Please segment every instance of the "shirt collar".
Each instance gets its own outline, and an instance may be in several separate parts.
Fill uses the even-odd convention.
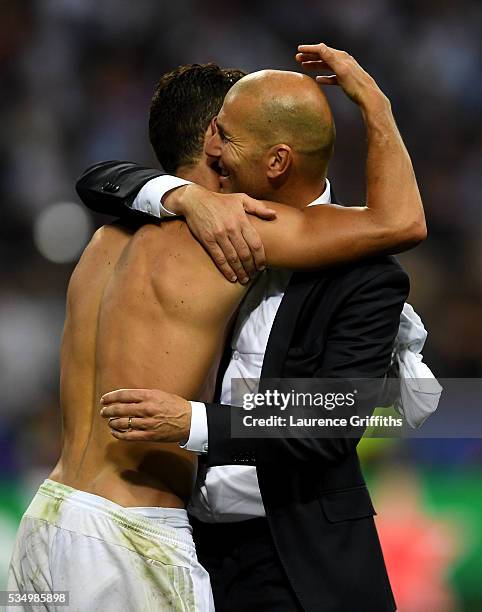
[[[325,184],[325,188],[321,195],[308,205],[309,206],[314,206],[314,205],[330,203],[331,201],[331,188],[330,183],[328,179],[326,179]]]

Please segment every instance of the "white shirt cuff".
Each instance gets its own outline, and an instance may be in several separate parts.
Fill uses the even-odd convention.
[[[190,433],[188,441],[184,445],[180,445],[181,448],[200,454],[204,454],[208,452],[208,428],[206,408],[204,403],[191,401],[192,411]]]
[[[175,214],[164,207],[161,201],[169,191],[178,187],[191,184],[191,182],[174,176],[166,175],[154,178],[147,182],[141,189],[132,204],[132,209],[144,212],[151,215],[161,218],[168,216],[175,216]]]

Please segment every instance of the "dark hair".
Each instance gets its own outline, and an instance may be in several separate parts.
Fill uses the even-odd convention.
[[[239,70],[222,69],[217,65],[210,63],[185,65],[163,75],[158,83],[151,102],[149,118],[149,136],[151,144],[158,159],[166,172],[174,172],[180,165],[194,165],[202,155],[205,133],[212,118],[219,112],[226,94],[233,84],[246,74]]]

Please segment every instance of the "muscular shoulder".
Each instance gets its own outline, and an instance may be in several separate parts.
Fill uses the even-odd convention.
[[[132,237],[134,233],[134,229],[130,228],[126,225],[116,222],[111,224],[105,225],[96,230],[91,239],[85,248],[78,262],[77,267],[84,265],[90,260],[99,260],[109,255],[111,251],[117,252],[119,248],[123,248]]]
[[[98,280],[103,280],[106,274],[111,273],[122,251],[130,240],[133,232],[129,229],[119,223],[103,226],[96,231],[88,244],[85,248],[74,270],[70,279],[67,294],[68,300],[76,299],[78,292],[84,293],[87,286],[90,286]]]
[[[209,255],[191,233],[186,223],[174,220],[163,223],[161,227],[144,228],[135,236],[133,247],[139,251],[136,258],[139,263],[138,269],[144,274],[146,280],[152,288],[158,302],[162,305],[165,312],[169,312],[177,317],[194,317],[193,312],[203,312],[205,317],[215,320],[219,317],[219,312],[224,312],[229,305],[245,292],[245,287],[228,282],[215,265]]]

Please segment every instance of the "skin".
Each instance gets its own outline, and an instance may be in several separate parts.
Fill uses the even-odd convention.
[[[192,409],[183,396],[207,402],[212,399],[215,377],[229,324],[247,287],[227,282],[183,221],[169,221],[161,226],[147,225],[136,231],[119,226],[101,228],[83,255],[70,282],[61,359],[61,401],[64,427],[61,459],[50,477],[55,481],[111,499],[121,505],[182,507],[191,489],[196,469],[195,457],[170,443],[188,438]],[[368,206],[348,209],[335,206],[302,208],[322,192],[331,142],[331,118],[323,96],[312,83],[291,73],[272,74],[269,70],[236,89],[224,105],[219,117],[228,136],[223,140],[217,127],[207,134],[206,152],[231,174],[224,181],[226,188],[245,187],[264,197],[276,197],[287,204],[274,205],[278,217],[261,231],[269,264],[303,268],[344,261],[419,241],[421,206],[411,164],[384,97],[366,73],[362,74],[369,148],[367,172]],[[272,135],[268,125],[273,112],[273,90],[279,93],[280,117],[298,96],[301,119],[287,119],[288,126]],[[207,182],[213,171],[202,159],[195,168],[181,170],[185,177]],[[306,144],[299,134],[308,118],[317,118],[322,127],[314,125]],[[267,111],[256,117],[256,107],[249,101],[255,97],[262,108],[265,95]],[[110,419],[111,434],[97,411],[102,397],[102,416]],[[138,387],[134,390],[107,392],[122,387]],[[184,193],[195,193],[201,187],[184,188]],[[311,111],[305,106],[308,99],[313,106]],[[388,205],[394,198],[399,208]],[[164,444],[146,444],[139,441],[160,442]],[[322,229],[331,228],[319,239]]]
[[[425,238],[426,231],[422,204],[410,159],[398,132],[387,100],[371,77],[356,64],[355,78],[348,82],[349,92],[360,106],[368,128],[369,152],[367,166],[367,206],[347,207],[332,205],[307,207],[325,188],[325,177],[334,142],[333,119],[325,96],[313,80],[298,73],[266,70],[245,77],[232,87],[218,115],[206,133],[205,161],[221,169],[226,176],[219,177],[224,192],[245,191],[252,195],[278,201],[264,203],[277,217],[268,223],[251,215],[248,222],[243,211],[262,203],[241,193],[217,195],[193,186],[177,189],[169,198],[169,207],[186,216],[191,230],[209,251],[218,267],[230,278],[228,270],[236,264],[237,252],[246,268],[246,262],[254,269],[249,247],[239,244],[235,224],[241,225],[243,235],[254,241],[253,227],[261,239],[255,248],[263,244],[266,258],[270,265],[298,269],[344,263],[372,254],[399,252]],[[238,271],[242,281],[248,282],[248,275]],[[233,222],[233,209],[237,215]]]
[[[297,60],[317,69],[328,69],[336,75],[322,78],[325,84],[339,84],[347,95],[359,106],[365,121],[368,145],[367,164],[367,206],[346,208],[330,205],[305,207],[323,191],[326,166],[332,147],[332,121],[324,97],[300,75],[264,71],[241,80],[228,94],[206,145],[206,153],[224,170],[223,189],[241,189],[263,198],[275,197],[289,206],[272,205],[277,214],[276,220],[267,223],[252,218],[265,244],[267,260],[272,264],[289,267],[310,267],[350,260],[359,256],[386,251],[394,236],[412,246],[426,237],[426,230],[422,205],[411,161],[394,121],[389,102],[371,77],[347,53],[321,45],[300,45]],[[109,424],[116,439],[129,441],[177,439],[172,425],[182,423],[185,428],[177,434],[179,440],[189,437],[190,408],[184,399],[157,389],[120,389],[103,396],[101,414],[106,418],[116,417]],[[282,129],[276,124],[273,134],[270,122],[274,107],[281,115],[291,108],[298,91],[301,119],[287,123]],[[313,104],[322,127],[312,126],[313,135],[306,145],[298,133],[303,134],[304,121],[309,127],[309,113],[304,103],[308,99]],[[177,189],[178,212],[190,212],[183,199],[194,193],[198,203],[207,195],[194,186]],[[264,95],[269,112],[260,112],[258,118],[253,100],[264,102]],[[206,220],[206,208],[198,205],[201,229]],[[128,414],[136,417],[129,427]],[[211,194],[214,200],[228,196]],[[191,219],[190,226],[196,228],[197,223]]]
[[[222,190],[228,192],[244,191],[252,197],[280,202],[296,208],[303,208],[317,197],[324,189],[327,166],[333,150],[335,134],[332,114],[324,94],[311,78],[294,72],[265,70],[244,77],[231,88],[215,122],[215,132],[206,145],[206,153],[220,161],[220,165],[229,176],[219,178]]]
[[[177,423],[173,421],[169,432],[164,432],[164,444],[134,444],[127,446],[113,437],[98,413],[99,400],[106,392],[121,386],[160,387],[166,392],[203,401],[212,401],[216,371],[230,321],[248,287],[227,282],[182,221],[171,221],[160,226],[148,225],[136,231],[120,226],[101,228],[85,251],[70,281],[67,298],[67,312],[61,352],[61,400],[64,430],[61,459],[51,475],[52,479],[77,489],[99,495],[125,506],[133,505],[183,507],[192,487],[196,470],[196,457],[168,441],[178,441],[182,431],[190,429],[189,403]],[[209,164],[207,156],[193,167],[180,168],[180,175],[209,187],[213,186],[213,171]],[[206,142],[214,137],[213,131],[207,131]]]
[[[160,226],[146,225],[136,231],[120,226],[105,226],[97,232],[83,254],[70,281],[67,297],[67,312],[61,350],[61,403],[63,422],[62,451],[60,459],[49,478],[72,487],[107,498],[123,506],[183,507],[191,491],[196,472],[196,456],[179,448],[178,444],[124,444],[115,439],[99,414],[100,397],[106,392],[124,385],[133,386],[159,387],[176,394],[208,401],[212,399],[217,368],[231,320],[246,290],[244,285],[228,283],[182,221],[171,221]]]

